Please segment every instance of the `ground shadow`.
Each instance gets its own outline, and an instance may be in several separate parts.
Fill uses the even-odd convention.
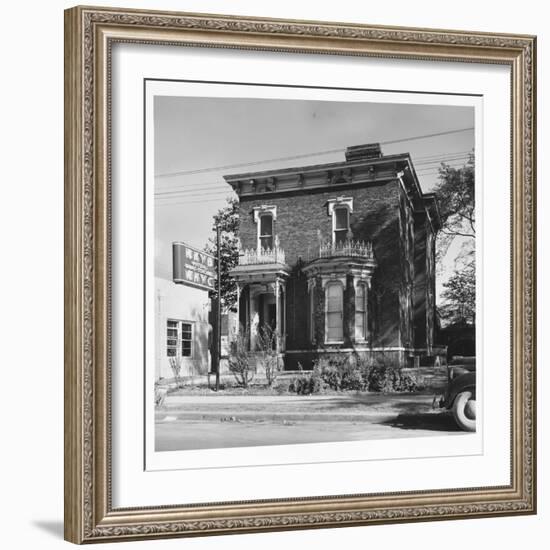
[[[395,418],[379,423],[383,425],[409,430],[421,429],[425,430],[444,431],[453,431],[460,432],[460,430],[451,414],[445,413],[402,413]]]
[[[48,533],[60,539],[64,539],[64,524],[62,520],[38,520],[33,522],[34,525],[43,531]]]

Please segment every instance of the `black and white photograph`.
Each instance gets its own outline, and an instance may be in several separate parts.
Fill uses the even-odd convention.
[[[300,530],[372,525],[383,545],[387,528],[408,533],[402,541],[465,541],[465,534],[422,537],[423,523],[483,518],[487,521],[534,514],[537,508],[536,235],[536,38],[511,23],[508,31],[476,24],[470,9],[463,26],[430,27],[430,10],[409,9],[419,20],[400,26],[398,10],[378,22],[369,6],[363,21],[315,20],[309,8],[297,18],[236,14],[77,6],[65,11],[64,148],[64,472],[65,538],[75,544]],[[467,539],[485,542],[472,531]]]
[[[475,108],[466,102],[410,99],[393,102],[389,93],[381,103],[371,91],[368,101],[344,101],[155,95],[153,105],[154,187],[154,254],[154,280],[145,286],[148,300],[154,293],[154,444],[156,452],[449,436],[461,437],[476,430],[476,201]]]

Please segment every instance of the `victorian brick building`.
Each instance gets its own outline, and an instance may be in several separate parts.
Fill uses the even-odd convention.
[[[409,154],[383,155],[378,143],[349,147],[342,162],[224,176],[240,198],[240,264],[231,272],[239,287],[238,315],[241,327],[249,327],[251,350],[255,348],[261,325],[270,325],[281,336],[277,345],[286,369],[295,369],[299,362],[305,369],[311,367],[313,360],[325,353],[353,353],[381,358],[396,365],[411,366],[423,357],[428,361],[434,354],[435,294],[435,237],[440,225],[435,197],[422,191]]]

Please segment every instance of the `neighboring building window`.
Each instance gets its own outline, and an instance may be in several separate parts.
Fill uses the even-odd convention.
[[[334,228],[334,235],[333,240],[334,244],[341,244],[345,242],[347,237],[347,234],[349,230],[349,212],[346,207],[334,208],[334,216],[333,220]]]
[[[366,330],[367,320],[366,316],[367,312],[366,301],[366,286],[363,282],[356,286],[355,293],[355,337],[356,341],[361,340],[365,340],[367,335]]]
[[[192,335],[192,323],[181,323],[181,355],[184,357],[192,357],[192,344],[193,340]]]
[[[326,342],[343,342],[343,288],[342,284],[338,282],[328,283],[326,289]]]
[[[174,357],[178,355],[178,350],[181,357],[192,357],[193,347],[193,324],[186,322],[174,320],[167,320],[167,357]]]
[[[264,250],[268,249],[269,250],[273,249],[273,216],[269,213],[260,215],[259,234],[260,248]]]

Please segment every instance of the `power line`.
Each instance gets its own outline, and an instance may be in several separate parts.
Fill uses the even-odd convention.
[[[425,164],[429,164],[452,161],[462,157],[466,161],[469,157],[469,151],[462,151],[458,152],[417,157],[413,159],[414,166],[421,166]],[[225,186],[226,184],[219,181],[217,182],[202,182],[179,184],[168,187],[162,187],[162,191],[156,193],[168,192],[179,189],[188,185],[221,186]]]
[[[208,196],[217,195],[228,195],[234,192],[232,189],[225,189],[227,190],[214,191],[203,193],[199,191],[194,193],[186,194],[181,195],[181,198]],[[167,197],[155,197],[155,200],[168,200],[180,198],[180,196],[171,196]]]
[[[280,157],[269,159],[265,159],[253,162],[241,163],[199,169],[178,171],[168,172],[154,175],[157,178],[171,177],[179,175],[190,175],[231,169],[257,165],[274,162],[280,162],[290,160],[296,160],[305,158],[337,153],[344,152],[347,148],[334,149],[297,155],[284,157]],[[429,134],[413,136],[396,140],[392,140],[380,142],[380,145],[386,145],[399,143],[448,135],[474,130],[474,127],[464,128]]]
[[[220,190],[227,189],[227,184],[219,182],[207,182],[201,183],[192,184],[194,187],[189,187],[182,185],[171,187],[155,192],[155,196],[160,197],[181,194],[191,193],[200,190]],[[469,158],[463,154],[460,155],[456,154],[455,156],[441,157],[434,158],[434,160],[422,162],[413,162],[414,167],[420,167],[425,166],[425,169],[430,169],[435,168],[431,164],[439,164],[443,163],[453,165],[457,162],[461,164]],[[420,170],[416,170],[417,173],[421,173],[423,169],[421,168]]]

